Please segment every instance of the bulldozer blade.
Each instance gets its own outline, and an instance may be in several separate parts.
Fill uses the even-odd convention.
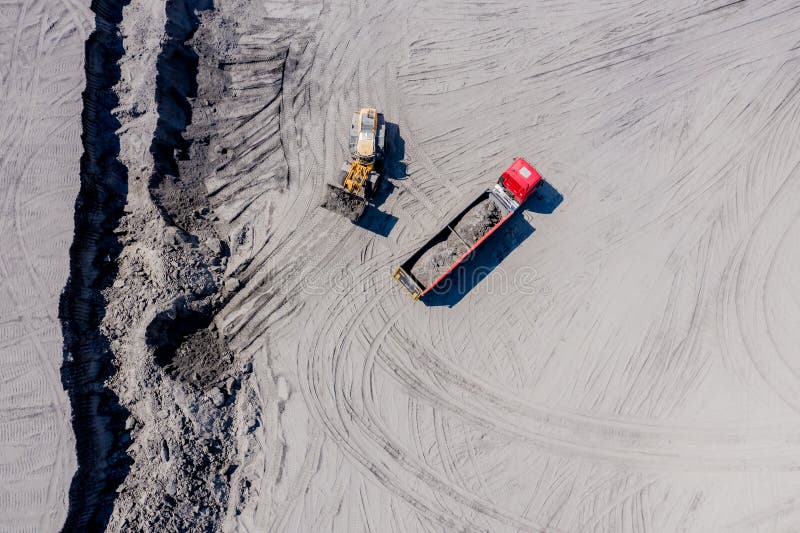
[[[356,222],[363,213],[366,207],[366,200],[362,197],[350,192],[339,186],[335,185],[329,183],[321,206],[329,210],[339,214],[347,218],[352,222]]]

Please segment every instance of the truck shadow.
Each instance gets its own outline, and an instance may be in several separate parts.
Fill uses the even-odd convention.
[[[518,285],[524,281],[517,273],[498,268],[505,258],[509,255],[537,230],[522,216],[524,212],[543,214],[551,214],[563,202],[563,197],[549,182],[542,180],[536,191],[505,224],[492,235],[460,265],[420,300],[428,307],[444,306],[452,307],[459,303],[472,289],[492,275],[486,283],[491,283],[489,289],[493,292],[497,291],[511,294],[519,289]]]
[[[406,179],[405,144],[399,132],[399,126],[394,123],[386,122],[386,152],[380,185],[373,198],[372,205],[368,206],[360,219],[356,222],[358,226],[384,237],[388,236],[398,221],[397,217],[379,208],[394,191],[397,187],[391,181]]]
[[[551,214],[563,202],[563,197],[550,183],[543,179],[530,198],[521,206],[521,210],[542,214]]]

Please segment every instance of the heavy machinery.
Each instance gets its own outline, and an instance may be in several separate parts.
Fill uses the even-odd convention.
[[[507,221],[514,213],[532,194],[541,180],[541,176],[525,159],[517,158],[502,174],[493,188],[483,192],[410,257],[397,268],[393,276],[411,295],[414,300],[419,299],[434,288],[460,264],[470,257],[474,250]]]
[[[355,222],[360,218],[378,187],[385,155],[385,123],[382,115],[374,108],[366,107],[353,114],[349,137],[350,163],[343,166],[337,182],[328,184],[322,206]]]

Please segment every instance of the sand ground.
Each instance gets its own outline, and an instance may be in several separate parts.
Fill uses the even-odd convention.
[[[309,67],[306,105],[287,111],[300,128],[300,146],[290,164],[295,202],[290,244],[270,257],[276,266],[285,258],[324,272],[340,270],[345,282],[316,294],[304,289],[305,274],[284,292],[298,308],[289,320],[270,320],[275,308],[246,290],[226,319],[262,341],[255,369],[285,376],[292,392],[280,418],[286,454],[268,512],[254,512],[253,524],[295,531],[451,531],[777,531],[798,527],[792,496],[797,489],[796,347],[797,291],[788,274],[798,252],[799,141],[797,76],[800,15],[796,2],[752,4],[525,2],[421,2],[415,3],[327,5]],[[413,306],[387,279],[388,270],[432,232],[447,211],[464,203],[518,154],[529,158],[564,199],[551,213],[522,212],[533,232],[461,300]],[[398,220],[388,237],[340,224],[325,212],[295,212],[335,167],[348,111],[362,102],[374,103],[401,126],[407,175],[384,205]]]
[[[0,81],[0,256],[0,531],[54,531],[62,527],[67,511],[67,491],[76,468],[75,443],[70,424],[70,404],[61,383],[60,369],[63,357],[63,344],[58,316],[58,299],[68,275],[68,249],[72,241],[74,204],[79,182],[81,92],[86,84],[83,74],[85,40],[91,30],[92,15],[85,1],[52,2],[43,0],[25,0],[0,3]]]
[[[22,5],[5,24],[44,12],[38,44],[72,40],[30,60],[72,64],[60,77],[42,66],[24,87],[15,61],[4,77],[8,100],[3,167],[3,288],[16,311],[3,319],[6,380],[0,406],[2,449],[0,508],[16,512],[6,529],[54,530],[66,518],[69,526],[130,530],[326,531],[787,532],[800,529],[800,365],[797,358],[800,286],[793,275],[800,257],[800,6],[796,2],[454,1],[203,1],[101,0],[94,7],[105,44],[88,74],[104,89],[84,97],[97,117],[84,141],[83,204],[90,213],[76,230],[66,308],[96,311],[70,323],[67,338],[92,340],[68,345],[70,376],[101,367],[96,382],[67,384],[76,414],[76,438],[97,453],[77,460],[84,472],[67,509],[66,491],[75,467],[66,398],[58,371],[61,347],[55,305],[65,277],[80,150],[81,47],[92,15],[72,3]],[[454,290],[414,304],[389,275],[395,267],[496,177],[515,156],[527,157],[548,183],[454,281]],[[326,184],[344,162],[350,114],[362,104],[378,107],[390,125],[387,182],[377,205],[358,226],[318,207]],[[43,107],[24,107],[21,96],[40,92]],[[60,223],[38,230],[43,208]],[[42,116],[48,128],[35,127],[28,116]]]
[[[70,425],[70,404],[61,383],[60,369],[63,357],[63,344],[58,316],[58,299],[67,278],[75,198],[78,188],[78,166],[81,153],[81,92],[86,84],[83,74],[84,44],[91,29],[92,14],[86,2],[57,2],[27,0],[0,4],[0,21],[3,36],[0,40],[0,101],[0,251],[0,416],[0,531],[54,531],[62,527],[67,511],[67,491],[76,467],[75,442]]]

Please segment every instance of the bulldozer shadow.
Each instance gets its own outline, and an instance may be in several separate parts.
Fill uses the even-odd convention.
[[[523,217],[523,212],[550,214],[562,203],[563,197],[551,184],[543,180],[535,192],[505,224],[492,235],[449,275],[420,300],[428,307],[443,306],[452,307],[457,304],[475,287],[486,280],[488,292],[512,295],[521,289],[520,285],[525,283],[528,272],[521,273],[504,270],[500,265],[508,256],[537,230]]]
[[[384,177],[381,181],[373,199],[373,205],[368,205],[362,215],[355,224],[360,227],[383,237],[387,237],[398,221],[397,217],[387,212],[380,210],[378,206],[383,204],[396,188],[396,186]]]
[[[406,178],[407,174],[405,159],[405,143],[400,134],[399,124],[386,122],[386,151],[383,172],[384,176],[394,180],[401,180]]]
[[[388,236],[398,221],[397,217],[379,208],[394,192],[397,187],[391,181],[406,179],[405,146],[404,141],[400,135],[399,124],[386,122],[386,151],[380,183],[371,201],[371,205],[368,205],[356,225],[384,237]]]

